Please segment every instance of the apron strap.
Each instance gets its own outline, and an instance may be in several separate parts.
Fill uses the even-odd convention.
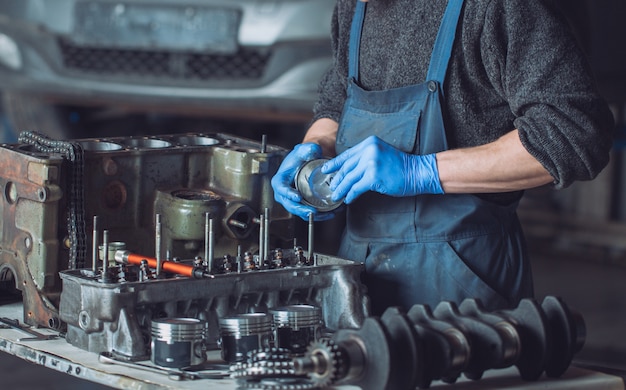
[[[427,81],[432,80],[437,81],[443,86],[452,49],[455,38],[457,26],[463,6],[464,0],[449,0],[438,33],[433,50],[427,75]],[[357,0],[355,12],[351,26],[349,45],[349,62],[348,77],[358,81],[359,71],[360,43],[366,8],[367,4],[367,0]]]
[[[434,46],[427,75],[427,80],[433,80],[438,82],[443,86],[452,49],[455,38],[458,23],[463,6],[464,0],[449,0]]]
[[[352,21],[350,34],[349,47],[349,62],[348,77],[351,79],[358,80],[359,72],[360,44],[361,38],[367,0],[357,0],[355,14]]]

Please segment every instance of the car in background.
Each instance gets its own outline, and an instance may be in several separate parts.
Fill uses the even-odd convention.
[[[131,113],[161,117],[171,114],[243,120],[306,121],[310,116],[319,80],[331,64],[330,23],[335,0],[39,0],[1,0],[0,5],[0,88],[4,112],[14,131],[35,130],[59,139],[103,136],[94,132],[96,122],[109,119],[107,131],[114,135],[131,130],[113,125],[111,118],[129,117]]]

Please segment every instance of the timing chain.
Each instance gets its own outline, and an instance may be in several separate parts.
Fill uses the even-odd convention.
[[[71,173],[69,178],[67,204],[67,228],[69,239],[69,261],[68,268],[71,269],[83,268],[86,257],[86,240],[84,201],[84,170],[83,147],[77,142],[55,140],[36,132],[26,131],[19,134],[18,142],[31,145],[39,152],[50,154],[61,154],[70,164]]]

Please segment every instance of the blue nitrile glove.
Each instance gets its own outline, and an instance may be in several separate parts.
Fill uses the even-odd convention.
[[[315,143],[304,143],[296,145],[292,151],[285,157],[278,170],[271,180],[271,184],[274,191],[274,199],[281,204],[288,212],[301,218],[307,222],[309,218],[309,214],[313,213],[315,221],[327,220],[333,218],[334,213],[322,213],[318,212],[312,207],[301,203],[302,199],[301,194],[294,188],[294,180],[299,167],[308,161],[322,157],[322,151],[320,146]]]
[[[440,183],[435,154],[415,155],[402,152],[375,136],[371,136],[323,165],[321,169],[323,173],[337,172],[332,180],[331,187],[333,191],[332,200],[345,198],[344,202],[348,204],[367,191],[374,191],[379,193],[397,197],[412,196],[420,194],[444,194]]]

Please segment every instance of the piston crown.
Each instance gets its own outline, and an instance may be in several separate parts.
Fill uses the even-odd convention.
[[[219,323],[220,329],[223,336],[235,336],[239,337],[262,334],[271,332],[272,328],[272,315],[265,313],[247,313],[228,317],[220,318]]]
[[[336,173],[325,174],[321,171],[321,167],[328,159],[323,158],[309,161],[303,164],[296,173],[294,185],[301,195],[303,203],[313,207],[319,211],[324,212],[331,211],[337,208],[342,204],[343,200],[332,201],[332,191],[330,187],[332,181]]]
[[[151,321],[151,333],[153,338],[157,340],[174,342],[183,341],[195,341],[204,339],[207,331],[207,322],[193,318],[166,318]]]
[[[302,327],[319,326],[322,320],[321,309],[318,307],[310,305],[287,305],[289,306],[280,307],[269,310],[273,316],[275,327],[289,327],[297,330]]]

